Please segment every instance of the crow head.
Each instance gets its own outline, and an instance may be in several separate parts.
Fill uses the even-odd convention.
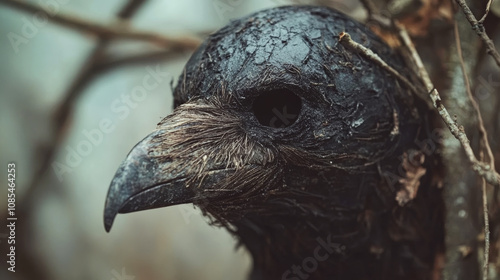
[[[366,217],[367,211],[386,211],[393,203],[396,186],[380,187],[386,183],[380,176],[381,170],[396,168],[403,153],[410,149],[420,123],[417,112],[410,109],[413,101],[408,91],[399,85],[395,78],[366,58],[343,47],[338,40],[338,35],[345,30],[356,41],[371,49],[395,68],[402,69],[399,57],[364,26],[337,12],[326,8],[294,6],[267,10],[233,22],[209,37],[190,59],[175,90],[175,110],[159,123],[157,129],[134,147],[120,167],[111,183],[105,207],[105,228],[109,230],[117,213],[124,213],[185,203],[194,203],[217,224],[224,226],[238,237],[254,255],[254,261],[277,265],[280,269],[306,256],[301,254],[313,250],[319,237],[337,240],[347,249],[367,240],[373,227]],[[387,193],[391,200],[386,202],[382,197]]]

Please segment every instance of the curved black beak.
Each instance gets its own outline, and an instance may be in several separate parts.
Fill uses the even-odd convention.
[[[126,213],[192,202],[195,196],[192,188],[188,188],[185,183],[186,179],[182,174],[162,171],[167,163],[160,157],[151,156],[151,147],[154,146],[153,139],[164,132],[158,130],[149,135],[135,146],[128,155],[117,171],[110,185],[105,205],[104,220],[105,229],[109,232],[115,218],[118,213]]]

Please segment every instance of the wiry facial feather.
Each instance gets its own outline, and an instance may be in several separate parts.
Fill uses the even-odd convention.
[[[164,163],[162,172],[178,174],[188,179],[186,183],[186,188],[194,188],[196,193],[195,204],[201,205],[212,213],[221,212],[223,206],[225,213],[231,206],[238,207],[253,197],[260,196],[264,193],[280,179],[280,164],[278,164],[277,150],[273,147],[266,147],[254,139],[250,138],[242,128],[241,119],[217,101],[201,99],[181,105],[175,111],[160,122],[157,129],[160,133],[151,141],[155,144],[150,147],[149,155]],[[207,177],[218,170],[224,170],[230,174],[222,177],[217,181],[211,180],[207,181]],[[209,204],[205,201],[213,197],[218,197]]]

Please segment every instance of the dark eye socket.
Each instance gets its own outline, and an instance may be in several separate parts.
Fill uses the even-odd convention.
[[[287,89],[277,89],[261,93],[254,101],[253,106],[253,112],[257,119],[262,125],[277,128],[282,128],[290,126],[298,119],[302,105],[301,99],[291,91]]]

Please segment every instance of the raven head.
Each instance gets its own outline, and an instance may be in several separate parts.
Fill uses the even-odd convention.
[[[401,59],[364,26],[337,12],[326,8],[294,6],[267,10],[233,22],[209,37],[190,59],[174,92],[176,109],[159,123],[157,129],[134,147],[120,167],[111,183],[105,206],[105,226],[108,232],[117,214],[185,203],[196,204],[218,224],[222,225],[239,237],[252,253],[256,262],[281,262],[280,267],[286,267],[290,261],[275,260],[280,254],[300,256],[300,252],[314,249],[317,237],[331,238],[347,245],[363,242],[373,230],[366,211],[385,211],[394,201],[395,186],[380,187],[386,183],[380,176],[381,170],[398,168],[402,154],[411,148],[421,122],[417,111],[411,109],[414,102],[408,90],[399,85],[395,78],[366,58],[343,47],[337,39],[341,32],[349,32],[353,39],[371,49],[396,69],[403,69]],[[389,202],[383,201],[384,193],[391,197]]]

